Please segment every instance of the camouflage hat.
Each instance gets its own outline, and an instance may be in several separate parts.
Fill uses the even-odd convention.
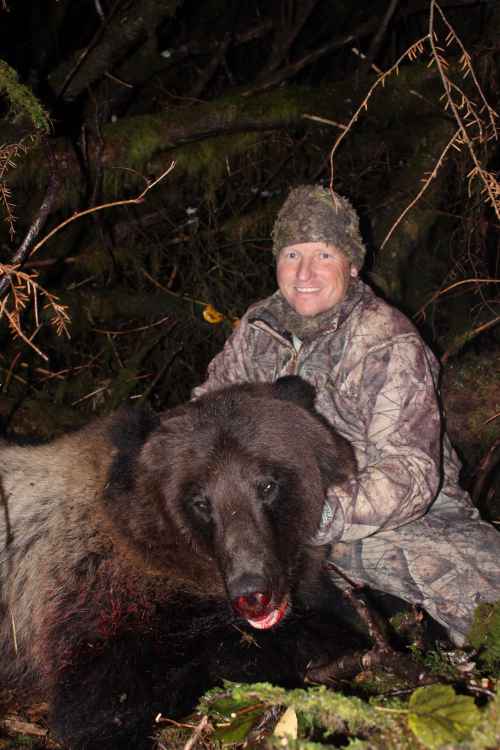
[[[334,246],[345,254],[355,267],[361,269],[366,253],[366,249],[360,234],[358,216],[348,199],[318,185],[304,185],[293,188],[278,214],[272,233],[273,241],[273,254],[277,256],[283,247],[304,242],[325,242]]]

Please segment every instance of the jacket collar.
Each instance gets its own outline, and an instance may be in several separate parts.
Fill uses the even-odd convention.
[[[353,279],[343,301],[332,309],[311,318],[300,316],[288,303],[279,290],[270,297],[255,305],[249,320],[249,324],[265,324],[257,327],[266,329],[271,328],[273,333],[284,339],[288,344],[292,344],[294,334],[303,341],[312,340],[324,334],[335,332],[347,319],[363,297],[367,288],[363,282],[358,279]]]

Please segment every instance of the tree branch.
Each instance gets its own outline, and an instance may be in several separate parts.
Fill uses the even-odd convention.
[[[113,69],[114,65],[142,41],[148,38],[151,33],[165,17],[173,15],[178,4],[177,0],[150,0],[147,4],[147,13],[141,11],[131,14],[128,6],[121,12],[116,12],[119,1],[114,5],[108,22],[100,28],[87,48],[76,54],[76,60],[64,63],[48,76],[58,97],[68,100],[73,100],[91,84]]]
[[[58,191],[60,187],[60,182],[52,160],[50,159],[51,169],[46,193],[38,212],[23,241],[13,256],[10,265],[21,266],[28,256],[31,250],[31,246],[43,227],[48,216],[51,212],[55,203]],[[3,295],[10,286],[10,275],[6,274],[0,281],[0,297],[4,296]]]
[[[362,67],[366,66],[367,70],[371,67],[374,62],[383,40],[390,22],[396,10],[400,0],[391,0],[391,1],[381,24],[373,38],[366,56],[366,61],[362,62]]]
[[[265,80],[278,68],[288,55],[292,46],[307,20],[317,4],[318,0],[309,0],[306,2],[298,2],[298,9],[292,0],[288,0],[288,6],[290,11],[288,21],[282,24],[279,30],[276,32],[271,53],[267,64],[259,75],[259,79]]]

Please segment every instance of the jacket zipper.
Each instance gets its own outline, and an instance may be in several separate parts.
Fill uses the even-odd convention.
[[[294,375],[298,373],[298,353],[292,343],[269,325],[269,324],[261,320],[254,320],[250,325],[266,333],[271,336],[291,352],[291,358],[285,363],[284,372],[279,375]]]

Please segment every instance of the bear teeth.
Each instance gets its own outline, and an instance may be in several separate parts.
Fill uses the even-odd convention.
[[[288,608],[288,603],[286,598],[279,607],[273,610],[267,616],[257,619],[248,619],[247,622],[253,627],[257,629],[267,629],[275,626],[284,616]]]

